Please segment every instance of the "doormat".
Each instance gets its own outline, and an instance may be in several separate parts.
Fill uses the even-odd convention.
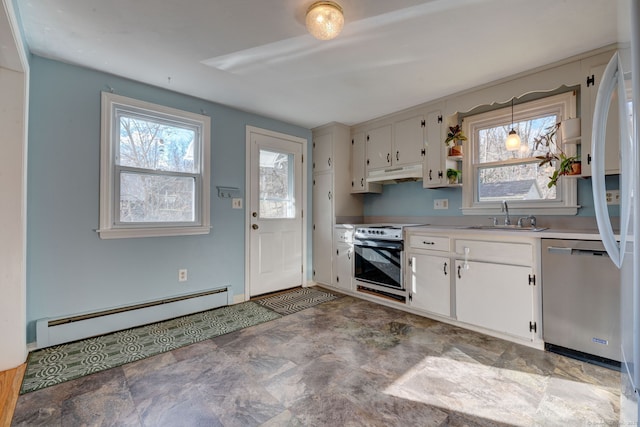
[[[34,351],[29,354],[20,394],[24,394],[115,367],[248,327],[280,318],[284,315],[293,313],[339,297],[331,293],[310,288],[297,288],[293,290],[256,300],[210,310],[156,323]]]
[[[262,299],[254,299],[255,302],[272,310],[282,315],[289,315],[325,302],[333,300],[341,296],[326,291],[318,289],[314,287],[307,287],[305,288],[297,288],[294,290],[266,297]]]

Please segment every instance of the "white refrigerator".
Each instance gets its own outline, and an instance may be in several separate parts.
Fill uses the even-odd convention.
[[[640,385],[640,201],[637,196],[640,189],[640,121],[639,117],[640,91],[640,0],[631,0],[629,13],[630,23],[630,64],[624,68],[620,55],[616,53],[606,68],[599,87],[594,114],[592,141],[592,182],[597,224],[605,247],[615,265],[621,269],[621,332],[622,336],[621,399],[620,424],[639,425],[640,401],[638,397]],[[605,129],[609,106],[614,93],[618,98],[620,137],[620,193],[621,197],[619,238],[614,234],[605,199],[604,159],[605,151]]]

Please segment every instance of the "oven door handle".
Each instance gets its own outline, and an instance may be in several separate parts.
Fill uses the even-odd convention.
[[[403,251],[403,246],[404,246],[402,242],[375,241],[368,241],[364,242],[360,241],[355,241],[354,244],[355,247],[366,248],[375,248],[395,250]]]

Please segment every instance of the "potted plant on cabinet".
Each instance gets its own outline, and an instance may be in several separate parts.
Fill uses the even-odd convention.
[[[448,132],[447,137],[444,142],[449,148],[449,156],[462,156],[462,141],[466,141],[467,138],[462,131],[460,124],[454,126],[450,126]]]
[[[534,139],[535,149],[537,150],[542,146],[548,151],[543,155],[535,157],[540,160],[539,166],[543,166],[547,164],[557,167],[549,178],[548,189],[555,185],[561,175],[579,175],[581,172],[581,163],[578,155],[567,155],[557,143],[557,137],[558,131],[561,125],[561,121],[546,129],[545,133]]]
[[[459,180],[461,176],[461,172],[462,171],[450,168],[445,172],[449,181],[449,184],[455,184],[459,183]]]

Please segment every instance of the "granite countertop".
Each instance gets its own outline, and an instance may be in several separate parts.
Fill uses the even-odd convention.
[[[415,226],[410,228],[410,231],[467,234],[485,235],[516,236],[531,238],[573,239],[580,240],[602,240],[597,229],[558,229],[550,228],[545,230],[539,231],[511,230],[507,229],[476,229],[465,226],[454,225],[450,226],[446,225],[431,225],[427,226]]]

